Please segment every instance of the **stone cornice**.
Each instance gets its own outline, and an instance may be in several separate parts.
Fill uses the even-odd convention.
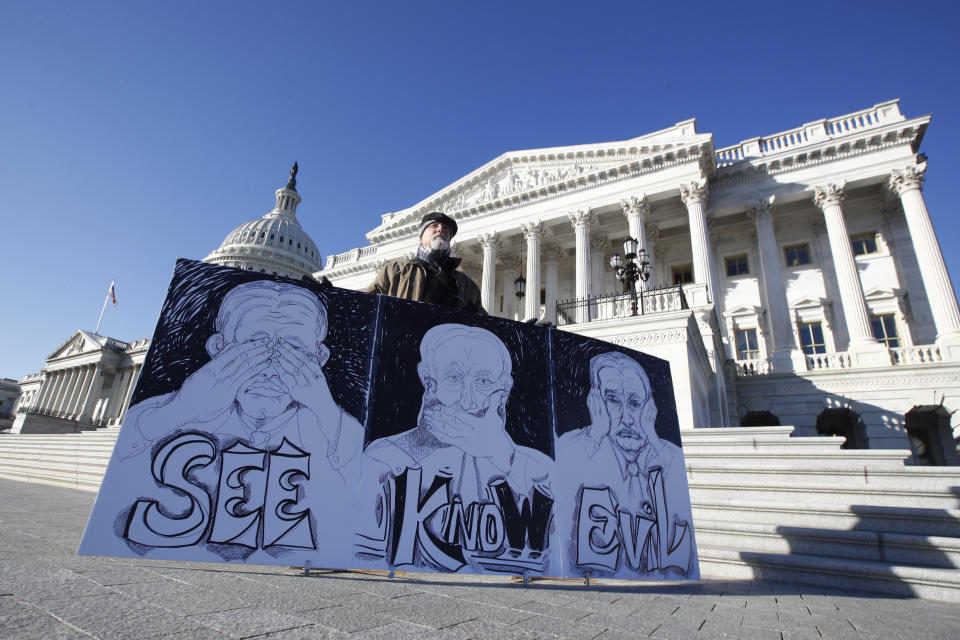
[[[367,234],[367,239],[374,244],[414,235],[423,214],[433,210],[442,210],[458,221],[480,215],[561,196],[609,183],[633,178],[695,161],[700,169],[704,156],[710,161],[706,175],[712,175],[712,141],[709,135],[698,135],[656,144],[652,141],[646,145],[631,144],[628,151],[624,144],[591,146],[595,155],[588,157],[575,154],[571,160],[560,154],[544,154],[545,150],[505,155],[472,173],[448,188],[409,209],[384,217],[384,224]],[[520,177],[524,178],[519,191],[515,187]],[[593,163],[589,168],[583,166],[588,159]],[[528,178],[536,178],[536,184],[528,183]],[[540,172],[550,177],[544,180]],[[658,152],[648,151],[658,147]]]

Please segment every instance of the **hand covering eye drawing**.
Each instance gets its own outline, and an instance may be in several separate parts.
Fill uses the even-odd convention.
[[[668,365],[663,361],[569,333],[389,297],[329,288],[189,261],[179,262],[138,384],[80,548],[84,554],[266,564],[546,575],[695,578],[698,574],[691,516]]]

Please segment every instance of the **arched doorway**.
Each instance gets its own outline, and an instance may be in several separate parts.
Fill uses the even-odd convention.
[[[830,408],[823,411],[817,416],[816,430],[819,435],[838,436],[847,438],[841,448],[848,449],[864,449],[868,448],[866,429],[862,419],[859,414],[847,408]]]
[[[923,405],[915,407],[904,415],[904,424],[913,454],[911,461],[915,465],[932,466],[955,465],[960,464],[960,456],[957,451],[957,445],[953,440],[949,413],[942,405]]]
[[[768,411],[750,411],[741,418],[740,422],[741,426],[747,427],[762,426],[780,426],[781,423],[776,415]]]

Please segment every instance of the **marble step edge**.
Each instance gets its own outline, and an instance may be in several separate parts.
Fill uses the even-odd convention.
[[[896,565],[862,560],[847,560],[802,554],[778,554],[752,553],[724,548],[705,547],[698,551],[701,574],[703,578],[750,578],[835,589],[854,589],[871,593],[890,594],[951,602],[960,602],[960,570]]]
[[[695,534],[699,545],[707,547],[722,547],[753,551],[809,554],[852,559],[856,558],[902,565],[960,569],[960,536],[929,536],[882,531],[870,531],[855,529],[827,529],[820,527],[798,527],[775,524],[748,523],[701,519],[695,521]],[[737,545],[723,544],[723,540],[736,540],[742,543]]]

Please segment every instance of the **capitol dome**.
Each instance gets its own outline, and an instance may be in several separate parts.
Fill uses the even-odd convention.
[[[296,190],[296,176],[299,166],[295,163],[286,186],[276,191],[276,207],[261,218],[244,223],[229,233],[218,249],[204,258],[204,262],[276,275],[298,278],[309,276],[321,269],[321,256],[319,250],[297,220],[296,209],[302,199]]]

